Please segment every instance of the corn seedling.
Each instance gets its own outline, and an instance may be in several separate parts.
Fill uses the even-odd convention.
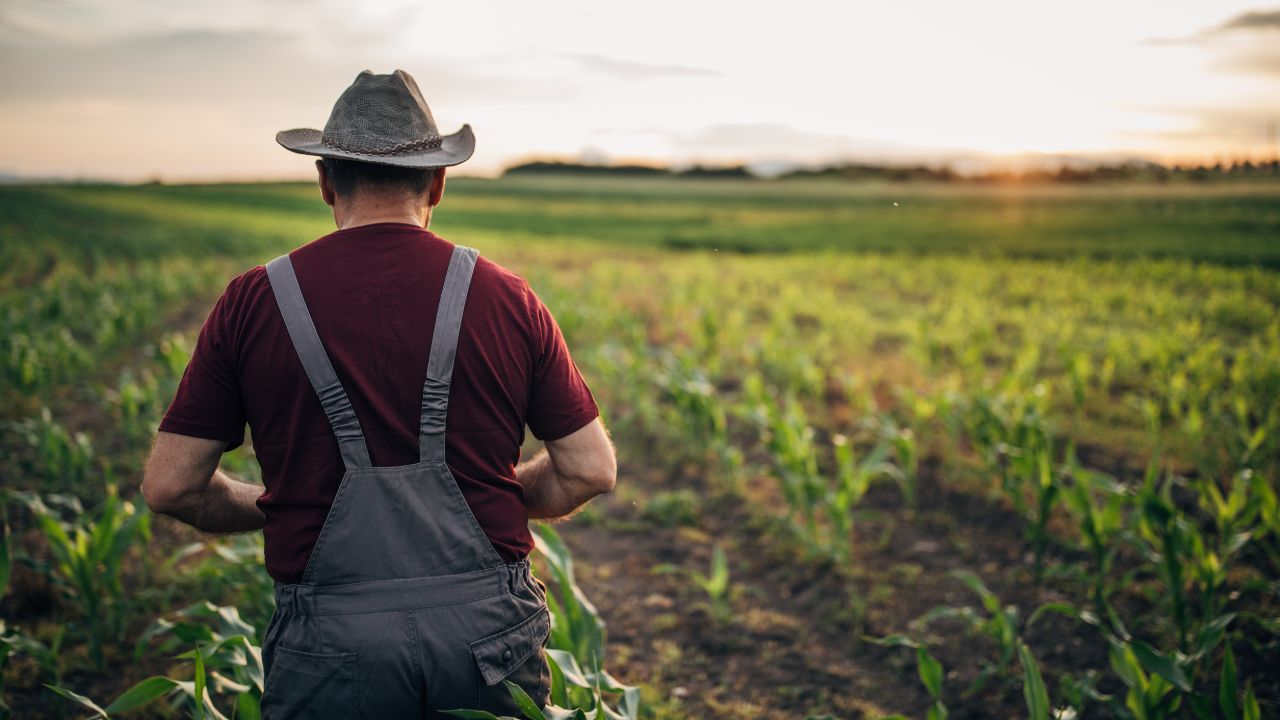
[[[34,455],[26,464],[29,474],[39,479],[41,488],[76,491],[88,484],[93,472],[95,455],[92,442],[87,434],[81,432],[71,433],[53,419],[48,408],[44,406],[37,417],[14,423],[13,428],[33,450]]]
[[[942,683],[944,676],[944,669],[941,663],[930,653],[925,645],[901,634],[897,634],[881,638],[867,638],[870,642],[885,647],[903,647],[915,650],[917,674],[933,702],[927,711],[926,720],[945,720],[948,716],[949,712],[942,699]]]
[[[838,562],[845,563],[851,559],[854,531],[855,508],[860,502],[875,480],[881,476],[899,480],[903,475],[898,467],[887,461],[889,447],[884,444],[877,445],[865,458],[857,459],[851,443],[845,436],[837,434],[832,439],[837,475],[835,485],[824,502],[830,528],[828,547],[830,553]]]
[[[1008,679],[1013,661],[1019,654],[1018,613],[1015,607],[1002,605],[998,597],[987,588],[976,575],[968,571],[958,570],[949,573],[979,596],[985,615],[971,607],[936,607],[915,621],[922,626],[941,619],[957,619],[963,622],[968,633],[985,635],[995,642],[999,653],[997,660],[994,664],[984,662],[975,681],[964,693],[965,697],[976,694],[993,678]]]
[[[120,499],[113,485],[108,485],[106,498],[92,515],[86,513],[76,497],[16,492],[13,497],[26,505],[35,517],[48,545],[53,561],[47,568],[48,574],[62,589],[67,598],[77,606],[88,637],[91,658],[98,669],[105,668],[103,645],[107,640],[120,638],[127,609],[122,581],[123,560],[134,545],[149,538],[150,516],[148,512]],[[51,509],[50,502],[60,510]]]
[[[713,620],[720,625],[727,625],[732,621],[733,615],[732,599],[734,589],[731,584],[727,557],[722,547],[717,545],[713,551],[710,570],[706,575],[700,571],[673,565],[661,565],[654,568],[655,573],[680,573],[686,575],[693,584],[703,592],[707,600],[707,608]]]
[[[605,625],[595,607],[577,585],[574,575],[572,555],[557,532],[550,525],[536,524],[532,528],[537,549],[548,562],[556,590],[547,594],[547,603],[555,619],[548,646],[569,653],[582,665],[596,672],[604,666]]]

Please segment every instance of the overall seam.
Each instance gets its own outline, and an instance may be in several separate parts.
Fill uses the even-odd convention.
[[[337,513],[341,506],[340,501],[344,496],[349,485],[350,471],[345,471],[337,492],[316,540],[299,584],[308,585],[314,584],[308,581],[314,579],[314,565],[331,527],[330,519]]]

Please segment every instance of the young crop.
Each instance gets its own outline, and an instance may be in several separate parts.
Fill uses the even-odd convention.
[[[681,573],[686,575],[695,587],[701,590],[707,599],[706,607],[712,619],[720,626],[728,625],[732,621],[733,615],[732,601],[735,589],[731,583],[727,557],[722,547],[718,545],[713,549],[710,571],[706,574],[699,571],[668,564],[655,567],[654,573]]]
[[[13,429],[23,439],[32,450],[32,456],[24,462],[28,475],[39,482],[38,487],[45,491],[78,491],[87,485],[95,470],[94,463],[95,454],[92,442],[88,435],[82,432],[71,433],[53,419],[49,408],[43,407],[38,416],[11,424]]]
[[[855,509],[876,479],[883,477],[901,480],[904,475],[899,468],[887,460],[890,448],[884,443],[879,444],[860,460],[856,457],[854,448],[847,437],[838,434],[831,438],[836,469],[836,482],[824,501],[830,530],[827,546],[829,554],[840,563],[851,561],[854,536]]]
[[[742,453],[731,443],[728,432],[728,420],[724,402],[710,381],[708,372],[698,367],[686,356],[668,355],[660,378],[664,392],[665,405],[669,408],[668,426],[674,431],[677,447],[689,449],[696,460],[705,462],[708,455],[725,477],[730,488],[736,487],[742,467]]]
[[[926,720],[944,720],[949,716],[949,711],[942,698],[944,671],[942,664],[930,653],[925,645],[906,636],[898,634],[880,638],[868,638],[871,642],[884,647],[905,647],[915,650],[917,674],[933,702],[926,712]]]
[[[975,681],[965,692],[966,696],[977,693],[993,678],[1009,678],[1012,664],[1019,653],[1018,613],[1014,606],[1003,606],[998,597],[988,589],[976,575],[968,571],[958,570],[949,573],[979,596],[985,615],[971,607],[941,607],[933,609],[920,618],[917,623],[923,626],[940,619],[960,619],[969,633],[985,635],[996,644],[999,654],[994,664],[984,662]]]
[[[14,493],[13,497],[26,505],[37,521],[54,561],[43,568],[62,589],[64,594],[78,609],[89,644],[91,659],[98,670],[105,668],[104,643],[121,637],[129,607],[125,599],[122,577],[124,559],[135,545],[148,539],[150,532],[150,515],[145,508],[139,509],[132,503],[120,499],[114,485],[107,484],[105,501],[91,514],[86,512],[77,497],[62,495],[40,495],[33,493]]]
[[[1075,517],[1082,537],[1092,562],[1092,596],[1095,612],[1101,617],[1107,617],[1111,612],[1109,599],[1113,586],[1113,561],[1123,535],[1128,527],[1128,510],[1132,501],[1126,487],[1104,473],[1088,470],[1079,465],[1073,453],[1069,452],[1064,476],[1071,480],[1063,492],[1065,504]]]

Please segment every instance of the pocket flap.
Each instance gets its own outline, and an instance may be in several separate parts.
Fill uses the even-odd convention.
[[[486,684],[490,686],[496,685],[527,660],[550,636],[550,618],[547,608],[543,607],[538,612],[515,625],[483,639],[470,643],[470,648]]]

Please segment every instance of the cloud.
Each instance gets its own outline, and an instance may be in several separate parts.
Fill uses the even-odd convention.
[[[233,90],[245,77],[262,76],[261,69],[283,62],[291,51],[293,38],[280,32],[183,30],[157,33],[138,33],[100,41],[78,42],[31,35],[24,42],[0,44],[0,89],[9,101],[34,101],[71,98],[120,98],[175,101],[207,99],[212,94]]]
[[[1280,9],[1265,11],[1248,11],[1240,14],[1213,28],[1209,32],[1216,33],[1236,31],[1280,31]]]
[[[1241,13],[1220,23],[1183,37],[1146,39],[1142,44],[1157,46],[1168,45],[1199,46],[1217,55],[1209,65],[1212,69],[1233,73],[1280,77],[1280,46],[1275,35],[1280,33],[1280,10],[1253,10]]]
[[[723,77],[723,73],[714,70],[675,64],[654,64],[616,59],[594,54],[566,54],[562,56],[574,60],[587,70],[611,76],[624,80],[645,80],[663,77]]]
[[[1220,23],[1194,32],[1185,36],[1149,38],[1141,42],[1146,45],[1198,45],[1212,43],[1221,39],[1225,36],[1280,31],[1280,9],[1276,10],[1254,10],[1241,13]]]

